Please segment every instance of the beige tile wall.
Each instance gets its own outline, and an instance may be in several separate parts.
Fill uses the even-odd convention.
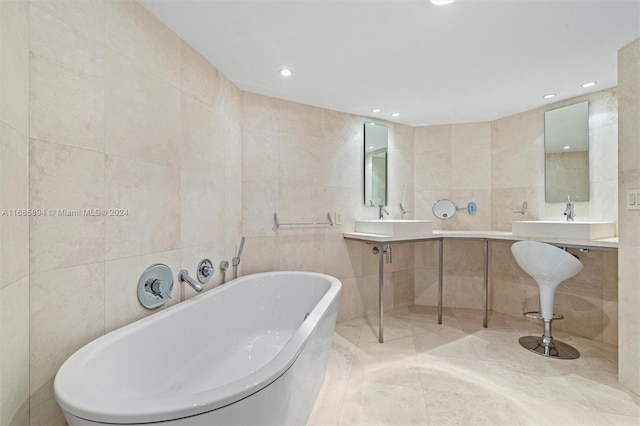
[[[619,230],[620,234],[619,255],[619,286],[618,291],[620,324],[619,325],[620,344],[619,351],[619,379],[621,383],[636,393],[640,395],[640,342],[638,338],[640,334],[640,319],[638,312],[640,301],[640,210],[626,210],[625,202],[627,190],[640,188],[640,38],[621,49],[618,56],[619,106],[619,198],[621,202],[619,208]]]
[[[29,423],[29,221],[28,216],[15,216],[15,209],[27,209],[29,205],[29,8],[27,1],[1,1],[0,6],[0,425],[12,424],[23,425]]]
[[[242,234],[248,237],[242,263],[242,273],[299,268],[333,274],[344,282],[339,320],[376,314],[378,258],[367,245],[343,240],[341,232],[353,230],[356,218],[377,218],[377,209],[362,204],[362,126],[364,118],[239,91],[229,80],[134,1],[77,1],[0,2],[2,70],[0,81],[0,200],[3,208],[127,208],[128,215],[121,217],[81,217],[53,215],[28,219],[0,217],[2,248],[0,252],[0,341],[12,351],[0,351],[0,423],[32,424],[61,424],[63,420],[52,393],[52,378],[65,357],[93,338],[149,314],[131,296],[141,271],[153,262],[167,263],[175,272],[182,267],[192,271],[202,257],[231,260]],[[543,198],[542,109],[487,123],[472,123],[415,128],[387,123],[390,128],[390,217],[400,219],[399,202],[414,211],[404,218],[431,218],[432,202],[445,196],[462,206],[476,200],[479,210],[475,217],[461,213],[446,223],[436,222],[436,228],[508,230],[523,200],[529,201],[532,219],[558,213]],[[564,323],[573,331],[610,342],[617,340],[617,257],[611,253],[586,254],[588,276],[575,278],[578,293],[560,292],[561,306],[580,313]],[[394,263],[386,268],[385,304],[389,308],[418,303],[435,305],[437,243],[394,246]],[[603,219],[615,218],[606,196],[617,185],[615,167],[616,92],[613,88],[590,96],[593,149],[602,160],[591,163],[595,200],[577,208]],[[480,243],[447,242],[445,305],[479,308],[482,247]],[[536,291],[530,280],[509,261],[508,244],[492,244],[492,280],[494,309],[518,313],[534,304]],[[279,212],[282,222],[323,218],[327,212],[341,215],[342,223],[331,228],[273,230],[273,212]],[[629,286],[634,272],[627,270],[640,253],[627,238],[620,261]],[[632,157],[621,171],[621,182],[633,181],[639,175]],[[176,281],[172,304],[196,294]],[[622,369],[638,359],[632,346]],[[637,132],[626,150],[637,155]],[[221,282],[219,270],[207,289]]]
[[[278,269],[303,269],[326,272],[338,276],[344,283],[340,320],[377,313],[377,258],[371,254],[369,246],[341,241],[340,230],[353,230],[355,218],[375,218],[375,209],[363,207],[361,202],[362,118],[243,92],[243,234],[250,237],[244,261],[245,270],[253,272]],[[513,212],[527,199],[531,213],[526,219],[538,219],[555,206],[544,203],[543,108],[491,122],[447,125],[415,128],[391,125],[390,140],[390,209],[393,217],[400,218],[398,204],[402,200],[412,212],[404,218],[434,219],[436,229],[485,229],[510,230],[512,220],[523,219]],[[560,294],[557,306],[568,318],[557,327],[585,336],[617,344],[617,303],[612,295],[617,274],[615,253],[582,256],[589,267],[576,280],[589,283],[587,290],[580,286],[572,293]],[[404,299],[413,293],[413,303],[431,305],[437,304],[437,243],[394,246],[394,264],[385,268],[385,306],[409,303]],[[483,248],[481,243],[447,241],[445,245],[445,279],[444,302],[446,306],[477,308],[482,306],[482,270]],[[519,267],[505,273],[501,262],[491,264],[493,286],[491,302],[495,310],[516,314],[533,309],[537,302],[537,290]],[[616,89],[610,89],[577,99],[591,101],[592,149],[597,153],[616,146],[615,127]],[[274,231],[272,212],[278,212],[283,222],[322,218],[325,211],[342,213],[343,224],[335,228]],[[431,213],[431,205],[440,198],[451,198],[461,207],[474,200],[478,205],[478,215],[472,216],[462,211],[448,222],[438,221]],[[602,162],[592,161],[592,188],[605,187],[617,161],[610,155],[602,155]],[[600,197],[596,195],[583,211],[596,211]],[[414,259],[415,267],[397,265],[401,260]],[[508,248],[491,248],[512,259]],[[573,102],[566,101],[550,107],[556,107]],[[413,201],[408,195],[413,187]],[[614,220],[604,215],[598,219]]]
[[[248,237],[243,261],[244,273],[275,270],[307,270],[331,274],[342,280],[344,288],[338,319],[345,320],[360,317],[377,309],[377,284],[378,258],[371,253],[371,246],[344,241],[342,232],[353,230],[356,218],[377,218],[377,208],[365,207],[363,201],[363,118],[249,93],[242,93],[242,132],[243,143],[242,164],[242,217],[243,235]],[[392,217],[400,218],[399,204],[403,200],[409,210],[413,205],[413,128],[383,122],[389,127],[389,176],[390,194],[389,207]],[[393,266],[387,270],[388,289],[385,295],[388,307],[405,306],[413,302],[413,250],[398,248]],[[282,222],[326,221],[326,214],[340,214],[343,223],[332,227],[275,230],[273,216],[277,211]]]
[[[492,209],[491,204],[491,124],[486,122],[421,127],[415,129],[414,156],[415,180],[414,187],[416,208],[414,214],[415,219],[427,219],[434,220],[434,229],[490,229]],[[443,221],[436,218],[432,213],[432,206],[438,199],[449,198],[459,207],[466,207],[472,200],[478,204],[478,214],[470,215],[462,211],[449,220]]]
[[[590,187],[591,197],[589,201],[576,203],[577,219],[617,221],[617,195],[615,195],[617,162],[612,153],[617,151],[617,88],[612,88],[501,119],[493,122],[492,149],[492,229],[510,231],[512,221],[544,219],[563,220],[564,203],[545,203],[544,174],[544,111],[583,101],[589,101],[590,155]],[[565,319],[554,324],[555,328],[614,344],[618,343],[617,332],[617,303],[612,298],[617,280],[617,253],[592,251],[586,254],[577,253],[585,266],[584,270],[569,283],[571,290],[561,285],[555,303],[555,311],[565,315]],[[493,243],[492,247],[491,304],[493,310],[517,315],[523,312],[539,309],[538,292],[534,282],[516,266],[509,251],[510,244]],[[531,214],[523,215],[515,213],[526,199]]]
[[[616,171],[618,162],[613,154],[617,149],[617,92],[614,88],[507,117],[492,122],[457,124],[415,128],[415,218],[434,219],[434,228],[461,230],[470,229],[488,229],[510,232],[512,221],[545,218],[563,220],[564,204],[545,204],[544,193],[544,111],[584,100],[590,101],[590,181],[592,197],[590,201],[577,204],[578,218],[587,216],[593,220],[617,221]],[[617,277],[617,254],[593,251],[580,257],[587,267],[575,280],[572,292],[560,290],[556,302],[557,311],[565,314],[566,320],[557,322],[556,327],[581,335],[617,344],[617,303],[614,296]],[[443,300],[445,307],[482,308],[482,272],[483,248],[481,243],[447,241],[444,246],[445,255]],[[515,315],[538,308],[538,294],[536,285],[514,262],[507,243],[491,243],[491,277],[490,306],[494,310]],[[437,304],[437,244],[425,243],[416,247],[415,304],[432,305]],[[450,198],[460,207],[465,207],[470,200],[478,204],[478,213],[474,217],[461,210],[450,220],[442,221],[432,216],[431,207],[439,198]],[[520,210],[524,200],[529,203],[529,213],[524,216],[513,211]]]
[[[167,263],[174,272],[174,296],[169,305],[196,294],[177,281],[176,274],[183,267],[193,274],[199,261],[208,256],[216,265],[223,259],[230,260],[240,239],[241,195],[241,92],[209,63],[134,1],[79,2],[35,1],[26,5],[31,54],[27,75],[30,79],[30,143],[22,143],[26,169],[30,174],[30,196],[25,202],[33,208],[58,209],[124,209],[125,216],[66,216],[58,214],[30,219],[30,256],[24,256],[30,263],[31,280],[24,280],[29,297],[25,311],[30,321],[27,387],[33,424],[58,424],[64,422],[53,396],[53,377],[63,361],[77,349],[94,338],[151,313],[140,306],[135,297],[138,277],[152,263]],[[207,289],[222,282],[218,270]]]

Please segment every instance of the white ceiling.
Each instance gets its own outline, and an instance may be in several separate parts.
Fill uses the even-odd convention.
[[[141,4],[202,54],[242,90],[353,114],[375,117],[412,126],[492,120],[583,94],[617,85],[617,50],[640,36],[640,0],[460,0],[446,6],[435,6],[427,0],[292,0],[139,0]],[[277,73],[281,67],[290,67],[295,74],[286,80]],[[599,84],[584,90],[580,84],[595,80]],[[555,99],[547,100],[541,97],[549,92],[558,94]],[[378,115],[371,112],[375,107],[383,109]],[[400,112],[400,117],[390,117],[391,112]]]

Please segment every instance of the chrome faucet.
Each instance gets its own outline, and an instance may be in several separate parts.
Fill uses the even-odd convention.
[[[203,289],[203,287],[190,277],[187,270],[186,269],[182,269],[179,273],[178,275],[179,281],[184,282],[191,286],[196,292],[201,292]]]
[[[389,215],[389,213],[387,209],[385,208],[383,204],[381,204],[377,207],[379,207],[379,220],[383,220],[384,216],[384,214]]]
[[[569,222],[573,222],[575,215],[575,208],[574,204],[571,200],[569,194],[567,198],[566,208],[564,212],[564,214]]]
[[[400,208],[402,216],[403,216],[408,213],[409,213],[413,212],[411,211],[406,210],[403,202],[400,203]]]
[[[519,213],[522,215],[527,214],[528,212],[528,202],[525,200],[523,203],[521,210],[518,210],[512,212],[514,213]]]

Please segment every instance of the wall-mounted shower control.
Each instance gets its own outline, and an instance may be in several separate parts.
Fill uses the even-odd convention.
[[[137,293],[140,304],[147,309],[155,309],[164,305],[171,296],[174,281],[172,271],[167,265],[161,264],[156,264],[150,266],[144,271],[139,280]]]
[[[214,273],[215,269],[209,259],[203,259],[199,264],[197,270],[197,277],[200,283],[205,284],[210,280]]]

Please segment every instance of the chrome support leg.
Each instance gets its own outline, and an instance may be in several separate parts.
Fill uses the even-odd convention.
[[[484,290],[483,299],[483,327],[486,328],[488,327],[488,291],[489,281],[488,277],[489,259],[489,249],[488,251],[489,240],[484,240],[484,287],[483,292]]]
[[[389,244],[385,245],[381,245],[379,252],[379,339],[379,343],[383,343],[384,338],[383,337],[384,320],[383,315],[383,303],[384,291],[383,287],[384,281],[384,272],[385,252],[385,248],[389,248]]]
[[[440,237],[439,242],[439,270],[438,293],[438,324],[442,324],[442,318],[443,296],[443,247],[444,239]]]

